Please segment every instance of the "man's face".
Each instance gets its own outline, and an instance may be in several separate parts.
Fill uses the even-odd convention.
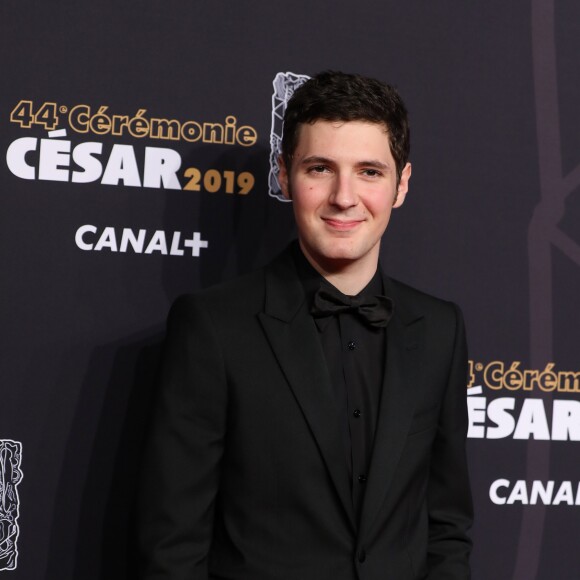
[[[281,159],[279,180],[283,194],[293,201],[300,245],[307,258],[323,273],[340,271],[356,262],[374,271],[378,262],[380,241],[389,221],[392,208],[401,206],[407,192],[411,169],[410,163],[404,168],[398,187],[396,181],[396,165],[390,149],[388,135],[383,125],[360,121],[332,122],[319,120],[314,123],[300,125],[298,141],[289,170]]]

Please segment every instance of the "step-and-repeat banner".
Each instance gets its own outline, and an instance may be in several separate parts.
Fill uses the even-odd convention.
[[[533,0],[449,3],[433,2],[230,2],[38,2],[6,0],[0,8],[0,196],[0,322],[0,570],[6,579],[111,580],[133,577],[133,505],[140,457],[166,315],[175,297],[263,265],[295,236],[291,206],[278,198],[275,158],[285,102],[304,77],[325,69],[359,72],[396,85],[411,113],[413,178],[406,204],[395,212],[383,243],[381,262],[389,274],[437,295],[457,301],[465,311],[470,345],[470,375],[465,389],[470,416],[469,451],[476,511],[474,579],[559,580],[580,578],[580,307],[580,5],[575,1]]]

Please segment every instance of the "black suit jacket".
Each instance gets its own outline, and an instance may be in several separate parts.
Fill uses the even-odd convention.
[[[336,406],[323,352],[289,250],[264,269],[177,302],[170,313],[160,389],[144,463],[139,526],[144,579],[159,580],[243,579],[254,580],[344,580],[469,579],[471,501],[465,453],[466,419],[466,347],[462,319],[458,308],[385,277],[385,293],[394,299],[395,313],[387,329],[387,361],[372,459],[360,521],[356,521]]]

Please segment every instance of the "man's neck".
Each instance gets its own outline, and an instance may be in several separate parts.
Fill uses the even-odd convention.
[[[376,255],[370,254],[358,260],[345,260],[341,261],[335,260],[330,260],[323,262],[320,260],[316,260],[301,246],[302,252],[313,268],[331,284],[344,294],[350,296],[356,295],[366,287],[377,271],[378,265],[378,251]]]

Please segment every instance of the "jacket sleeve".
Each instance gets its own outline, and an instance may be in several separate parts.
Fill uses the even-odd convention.
[[[224,363],[210,316],[200,303],[200,298],[189,296],[177,300],[170,312],[160,372],[160,382],[144,454],[138,506],[138,536],[140,556],[140,578],[148,580],[208,580],[207,559],[213,532],[214,506],[220,481],[219,473],[224,444],[227,409],[227,389]]]
[[[467,376],[467,349],[463,319],[459,309],[453,304],[455,312],[455,338],[447,385],[433,449],[428,489],[429,533],[428,558],[429,580],[466,580],[470,578],[469,558],[471,550],[471,541],[468,534],[473,518],[472,502],[465,446],[468,422],[466,398]]]

